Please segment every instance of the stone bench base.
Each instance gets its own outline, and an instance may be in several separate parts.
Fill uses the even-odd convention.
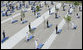
[[[35,37],[31,35],[27,40],[28,41],[32,39],[33,38]]]
[[[41,49],[42,48],[44,44],[40,43],[37,48],[37,49]]]
[[[22,23],[23,24],[29,21],[26,20],[23,20]]]
[[[5,37],[5,38],[1,40],[2,43],[6,41],[9,37]]]
[[[53,25],[51,24],[49,24],[48,27],[49,28]]]
[[[12,23],[14,23],[18,22],[18,20],[13,20]]]

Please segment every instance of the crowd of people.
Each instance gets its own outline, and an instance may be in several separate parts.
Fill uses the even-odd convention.
[[[7,15],[6,16],[10,16],[8,15],[8,12],[10,12],[12,16],[13,12],[15,12],[15,8],[17,10],[23,9],[21,10],[21,18],[20,19],[21,20],[21,24],[24,19],[23,18],[25,17],[25,12],[24,12],[24,8],[28,8],[30,4],[31,5],[31,10],[32,10],[32,12],[34,12],[34,15],[36,15],[37,14],[37,16],[40,10],[40,7],[42,9],[43,6],[41,4],[36,5],[36,2],[39,2],[40,3],[41,1],[34,1],[35,2],[27,1],[27,3],[25,4],[26,1],[17,1],[13,3],[12,1],[9,2],[9,1],[5,5],[6,6],[6,9],[0,11],[4,11],[2,12],[3,16]],[[29,32],[26,32],[26,41],[29,38],[30,34],[32,35],[31,32],[32,30],[31,30],[32,28],[31,28],[31,23],[29,23],[28,27],[29,27]],[[71,11],[71,9],[75,9],[75,6],[74,5],[71,5],[71,4],[69,5],[70,8],[69,9],[68,12],[69,14],[68,15],[72,14],[72,12],[70,12]],[[48,7],[49,15],[51,14],[51,9],[50,6],[47,3],[46,1],[44,2],[45,5],[48,5],[47,7]],[[74,24],[74,22],[71,22],[72,26],[73,29],[76,29],[77,28],[77,25],[76,24]],[[66,4],[64,2],[62,6],[63,7],[63,11],[66,11]],[[37,41],[38,41],[38,39],[35,40],[35,46],[36,46],[36,49],[38,45]],[[58,24],[55,26],[55,29],[56,29],[56,35],[58,30]],[[5,30],[3,30],[3,38],[5,38]],[[49,25],[49,21],[47,20],[46,24],[47,24],[47,26],[46,27],[48,28],[48,25]],[[58,15],[57,12],[55,12],[55,18],[57,18],[57,15]],[[80,18],[79,14],[78,13],[76,15],[77,18]],[[1,5],[4,4],[5,1],[1,1]],[[82,11],[82,8],[79,6],[79,11]],[[54,5],[54,2],[52,0],[51,3],[52,5]],[[18,5],[13,4],[16,3],[17,4],[18,3]],[[55,9],[56,9],[56,5],[55,5]],[[7,9],[7,10],[6,10]],[[5,15],[4,15],[5,14]],[[13,20],[13,19],[12,19]]]

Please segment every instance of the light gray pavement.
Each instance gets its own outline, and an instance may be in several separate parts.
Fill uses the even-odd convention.
[[[78,19],[73,15],[72,16],[72,20],[73,20],[76,25],[77,23],[78,28],[75,30],[71,30],[71,27],[68,32],[67,27],[67,25],[65,24],[61,33],[61,34],[58,35],[53,42],[49,49],[60,49],[71,48],[69,49],[74,48],[74,49],[77,48],[82,48],[82,18]],[[47,29],[46,26],[46,24],[44,24],[44,22],[40,25],[38,26],[34,33],[33,33],[36,37],[35,37],[31,40],[28,42],[26,42],[26,38],[22,39],[19,43],[14,46],[13,49],[34,49],[35,48],[34,39],[37,37],[39,38],[39,43],[44,43],[49,37],[55,29],[56,24],[59,24],[62,20],[63,18],[62,17],[66,15],[67,11],[66,12],[62,11],[62,6],[60,10],[59,11],[59,15],[62,16],[58,19],[55,19],[54,13],[53,15],[52,15],[48,18],[49,22],[50,23],[54,25],[52,27]],[[7,34],[6,35],[10,37],[14,35],[15,33],[19,31],[24,27],[27,25],[28,25],[28,23],[24,24],[22,24],[21,26],[20,21],[16,23],[12,24],[9,23],[12,21],[9,21],[1,25],[1,33],[4,28],[4,26]],[[31,11],[28,11],[28,14],[26,11],[26,16],[29,16],[29,18],[25,17],[25,19],[28,19],[28,22],[31,22],[35,20],[36,19],[34,15],[31,14]],[[47,11],[48,10],[44,7],[42,11],[41,10],[41,15]],[[82,15],[81,11],[80,13],[79,13],[81,17]],[[20,15],[19,17],[14,18],[16,19],[19,19]],[[1,38],[2,40],[2,35]],[[46,23],[46,19],[45,22]]]
[[[44,22],[40,25],[39,25],[35,31],[35,33],[32,33],[37,37],[33,37],[35,38],[30,41],[25,43],[26,39],[27,38],[25,38],[17,44],[14,48],[14,49],[18,49],[16,48],[21,49],[19,48],[23,49],[31,49],[31,48],[35,49],[35,46],[34,39],[38,37],[39,39],[39,43],[45,43],[46,41],[55,29],[56,24],[58,24],[62,21],[62,17],[58,18],[59,19],[55,19],[54,13],[53,15],[52,15],[48,18],[49,22],[49,23],[53,25],[52,27],[47,29],[46,26],[46,24],[44,24]],[[60,14],[60,16],[61,16],[61,14],[63,17],[66,13],[61,13]],[[60,12],[61,12],[63,11],[60,10]],[[45,22],[46,23],[46,19]],[[63,15],[62,14],[65,14]],[[40,31],[40,29],[41,29],[41,30]],[[25,40],[25,41],[24,42],[24,40]],[[19,46],[20,46],[21,47],[19,47]]]
[[[13,35],[25,26],[29,24],[28,23],[33,21],[33,20],[37,19],[36,16],[33,15],[31,9],[29,12],[28,10],[28,14],[26,11],[25,15],[25,19],[29,21],[28,22],[24,24],[21,24],[20,21],[20,16],[19,16],[15,18],[13,18],[19,20],[17,23],[11,24],[11,20],[10,20],[7,22],[1,25],[2,29],[1,30],[2,33],[3,29],[6,29],[4,30],[8,32],[5,33],[9,33],[6,35],[10,37]],[[40,15],[44,14],[43,13],[47,11],[47,10],[44,6],[41,12],[40,10]],[[51,7],[52,7],[52,6],[51,5]],[[8,25],[8,26],[7,27],[7,25]],[[20,25],[22,26],[19,26]],[[18,27],[18,28],[17,29],[17,27]],[[9,28],[9,29],[8,30],[8,28]],[[12,32],[12,30],[13,30],[13,31]]]
[[[2,24],[1,27],[1,33],[3,31],[3,28],[6,32],[6,36],[12,37],[11,36],[13,35],[17,32],[21,30],[24,26],[28,25],[28,23],[33,21],[33,20],[37,19],[36,16],[33,15],[31,9],[29,12],[28,10],[28,14],[26,11],[25,15],[25,19],[29,21],[28,22],[24,24],[21,24],[20,22],[20,16],[15,17],[14,19],[15,19],[19,20],[17,23],[11,24],[11,20],[10,20],[7,22]],[[44,14],[48,9],[46,8],[48,7],[43,7],[41,11],[40,10],[40,15]],[[3,37],[4,36],[1,36],[1,40]],[[51,5],[50,7],[52,7]],[[49,5],[50,5],[50,4],[49,3]],[[20,26],[19,27],[19,25],[20,25]],[[17,29],[17,27],[18,27],[18,28]],[[13,31],[12,32],[12,30],[13,30]],[[1,35],[2,35],[3,34],[1,34]]]
[[[82,24],[81,21],[82,23],[81,18],[79,22],[80,22],[79,25],[77,21],[76,25],[77,23],[78,27],[76,30],[72,30],[70,27],[69,31],[67,27],[69,27],[65,24],[63,28],[63,32],[62,30],[61,34],[59,34],[55,40],[53,42],[50,48],[48,49],[82,49],[82,27],[81,29]]]
[[[70,27],[68,31],[68,27],[67,24],[64,25],[63,30],[55,39],[52,44],[50,48],[48,49],[82,49],[82,12],[76,11],[79,12],[80,18],[81,19],[77,19],[74,15],[75,14],[70,15],[72,16],[72,22],[73,22],[77,25],[77,29],[75,30],[74,31],[71,27],[71,23],[69,26]]]
[[[46,40],[46,38],[47,40],[55,28],[55,24],[57,24],[61,21],[60,20],[56,20],[54,17],[54,14],[48,18],[50,24],[52,24],[54,25],[50,28],[46,28],[46,24],[44,24],[44,22],[40,25],[39,25],[35,31],[35,33],[32,33],[35,35],[34,39],[38,37],[39,39],[38,43],[39,42],[40,43],[44,43]],[[21,48],[24,49],[22,48],[31,49],[31,48],[36,49],[34,47],[36,46],[34,45],[35,43],[33,39],[28,42],[26,42],[26,38],[25,38],[17,44],[14,48],[14,49],[18,48]],[[61,18],[60,17],[60,19],[61,19]],[[57,21],[58,21],[58,22],[57,23]],[[46,23],[46,22],[45,21],[45,23]],[[26,46],[25,47],[25,45],[26,45]],[[21,47],[19,47],[19,46],[20,46]]]

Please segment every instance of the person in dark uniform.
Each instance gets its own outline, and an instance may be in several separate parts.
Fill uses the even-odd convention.
[[[22,1],[24,8],[25,6],[25,1]]]
[[[58,28],[56,24],[56,35],[57,33]]]
[[[78,12],[76,15],[78,16]]]
[[[12,5],[11,4],[9,5],[10,9],[12,9]]]
[[[8,10],[7,12],[6,10],[5,15],[8,16],[8,12],[7,14]]]
[[[68,10],[68,14],[70,14],[70,10]]]
[[[63,6],[63,11],[65,11],[65,6]]]
[[[79,11],[82,11],[82,7],[80,5],[79,7]]]
[[[33,6],[35,6],[35,2],[34,1]]]
[[[48,7],[49,9],[49,4]]]
[[[36,8],[34,8],[34,15],[36,15]]]
[[[7,3],[6,2],[6,7],[8,7]]]
[[[20,19],[22,22],[22,17]]]
[[[33,6],[31,6],[31,10],[33,10]]]
[[[80,18],[80,15],[79,17],[77,12],[76,17],[79,18]]]
[[[14,6],[12,4],[12,11],[14,11]]]
[[[30,33],[31,31],[31,26],[29,22],[29,27],[28,25],[29,28]]]
[[[20,2],[19,5],[20,9],[22,6],[22,4]]]
[[[31,5],[30,1],[28,1],[29,5]]]
[[[18,11],[18,6],[16,4],[16,8]]]
[[[46,1],[45,0],[44,4],[47,5]]]
[[[52,0],[51,3],[53,5],[54,5]]]
[[[3,33],[3,40],[5,37],[5,32],[4,29],[2,35]]]
[[[47,29],[48,27],[48,19],[47,21]]]
[[[55,18],[57,18],[57,13],[55,13]]]
[[[42,7],[40,3],[39,5],[40,9]]]

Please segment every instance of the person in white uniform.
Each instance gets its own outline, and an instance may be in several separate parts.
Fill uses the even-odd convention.
[[[26,42],[29,37],[29,32],[26,32]]]
[[[37,49],[38,43],[38,37],[35,41],[35,49]]]
[[[79,6],[79,11],[82,11],[82,6]]]
[[[75,29],[78,27],[72,22],[71,25],[72,23],[72,28]]]

